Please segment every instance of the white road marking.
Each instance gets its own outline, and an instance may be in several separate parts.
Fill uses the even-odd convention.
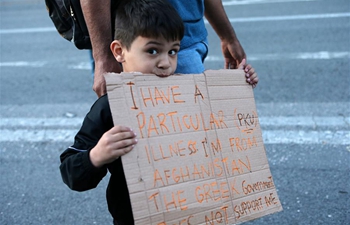
[[[279,3],[296,2],[306,2],[317,1],[315,0],[227,0],[223,0],[223,5],[225,6],[236,5],[240,5],[257,4],[262,4],[275,3]]]
[[[301,130],[297,131],[293,130],[263,130],[263,139],[265,144],[323,144],[346,145],[350,145],[350,130],[341,130],[333,131],[329,130],[321,131],[307,131]]]
[[[318,52],[304,52],[294,53],[272,54],[251,54],[248,56],[248,60],[251,61],[272,60],[291,60],[295,59],[300,60],[305,59],[318,60],[339,59],[349,59],[350,57],[350,52],[336,52],[320,51]],[[210,55],[204,60],[207,61],[212,62],[219,61],[223,61],[223,60],[222,56],[210,56]]]
[[[254,61],[275,60],[273,61],[282,60],[301,60],[305,59],[318,60],[341,59],[350,59],[350,52],[333,52],[322,51],[318,52],[304,52],[294,53],[272,54],[251,54],[247,57],[249,61]],[[0,62],[0,67],[42,67],[46,66],[50,64],[54,65],[55,63],[48,61],[31,61],[33,62],[25,61],[16,61],[12,62]],[[91,64],[88,62],[75,62],[77,63],[72,63],[66,66],[70,69],[87,70],[91,70]],[[209,56],[204,60],[207,62],[212,62],[223,61],[222,56]]]
[[[7,29],[2,29],[0,30],[0,34],[15,34],[24,33],[22,34],[30,33],[34,33],[51,32],[57,32],[56,28],[54,27],[40,27],[38,28],[29,28]]]
[[[329,144],[350,145],[350,117],[260,117],[259,121],[262,128],[263,138],[265,144]],[[72,142],[76,133],[81,125],[84,118],[80,117],[74,118],[0,118],[0,142],[20,141],[35,142],[61,142],[63,141]],[[264,129],[265,126],[269,129]]]
[[[350,129],[350,117],[316,117],[318,116],[310,117],[260,117],[259,122],[261,126],[272,126],[276,127],[285,126],[292,126],[315,127],[323,127],[328,126],[332,127],[343,126],[348,126]],[[5,127],[33,127],[31,128],[40,127],[50,127],[54,126],[63,127],[75,127],[80,126],[83,120],[83,117],[78,117],[68,118],[64,117],[54,118],[19,118],[15,117],[11,118],[6,118],[0,117],[0,128]]]
[[[0,142],[19,142],[17,141],[26,142],[61,142],[63,141],[72,142],[74,141],[74,137],[77,132],[77,130],[71,129],[47,129],[43,130],[43,129],[39,130],[19,129],[13,130],[5,129],[1,129],[0,131],[1,135],[0,138]]]
[[[335,18],[350,17],[350,13],[346,12],[345,13],[341,12],[337,13],[315,14],[296,15],[276,16],[256,17],[234,18],[229,18],[229,19],[231,23],[254,22],[278,21],[299,20],[320,19],[328,19]],[[18,34],[22,33],[23,34],[32,33],[53,32],[57,32],[57,30],[53,27],[39,27],[37,28],[32,28],[4,29],[0,29],[0,34]],[[208,23],[208,20],[204,22]]]
[[[259,17],[239,18],[229,18],[230,22],[233,23],[251,22],[278,21],[298,20],[302,20],[319,19],[326,19],[337,18],[350,17],[350,13],[345,12],[347,13],[339,13],[319,14],[313,14],[299,15],[279,16],[271,16]],[[207,20],[206,23],[208,23]]]
[[[0,118],[0,128],[3,127],[33,127],[31,128],[40,127],[49,127],[54,126],[63,127],[61,126],[68,127],[73,127],[80,126],[84,118],[80,117],[68,118],[60,117],[62,118]]]
[[[316,131],[292,130],[262,130],[263,139],[265,144],[325,144],[346,145],[350,145],[350,130],[340,130],[334,131],[330,130]],[[1,136],[0,137],[0,142],[15,142],[19,141],[32,142],[73,142],[75,134],[77,133],[78,129],[42,129],[38,130],[18,129],[14,130],[4,129],[0,129]]]
[[[49,62],[43,61],[36,61],[32,62],[22,61],[17,61],[13,62],[0,62],[0,67],[42,67],[48,63]]]

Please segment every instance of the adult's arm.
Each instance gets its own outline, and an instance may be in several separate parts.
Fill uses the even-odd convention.
[[[224,68],[229,69],[233,69],[238,68],[238,66],[243,59],[246,58],[246,55],[243,48],[240,43],[232,26],[228,18],[224,8],[221,0],[205,0],[205,16],[208,21],[215,31],[221,41],[221,45],[222,51],[225,61]]]
[[[83,13],[89,33],[90,38],[92,46],[93,53],[93,57],[95,61],[94,81],[93,88],[97,95],[99,97],[106,93],[106,85],[105,80],[103,75],[107,72],[115,72],[119,73],[122,69],[119,63],[115,59],[110,49],[110,45],[113,39],[111,17],[111,0],[80,0]]]

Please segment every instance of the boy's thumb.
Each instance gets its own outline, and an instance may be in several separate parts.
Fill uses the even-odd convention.
[[[239,64],[238,69],[244,69],[244,67],[246,63],[246,59],[243,59],[241,63]]]

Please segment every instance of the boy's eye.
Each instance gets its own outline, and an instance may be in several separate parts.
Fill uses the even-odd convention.
[[[174,49],[173,49],[169,51],[169,55],[176,55],[178,51]]]
[[[148,53],[153,55],[158,53],[156,49],[151,49],[147,50]]]

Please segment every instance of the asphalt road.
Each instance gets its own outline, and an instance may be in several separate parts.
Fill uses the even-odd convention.
[[[350,1],[344,0],[224,0],[225,9],[248,56],[248,60],[258,71],[260,82],[254,93],[271,171],[284,211],[246,223],[257,225],[277,224],[304,225],[335,224],[339,225],[350,224],[350,34]],[[96,189],[80,193],[69,190],[63,183],[58,170],[60,153],[70,145],[82,119],[96,98],[92,90],[92,81],[88,52],[78,50],[70,43],[59,36],[55,31],[46,11],[43,1],[35,0],[0,0],[0,175],[0,224],[112,224],[107,208],[105,198],[106,177]],[[208,24],[210,51],[205,64],[207,69],[221,69],[223,65],[219,40]]]

